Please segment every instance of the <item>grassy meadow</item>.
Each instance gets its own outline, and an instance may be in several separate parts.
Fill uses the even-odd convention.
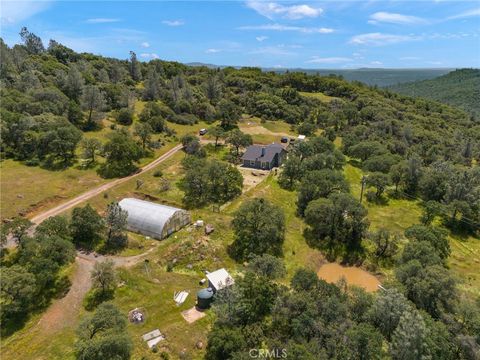
[[[262,196],[282,208],[286,217],[286,236],[284,246],[284,259],[287,270],[286,283],[292,276],[297,268],[306,267],[316,271],[325,261],[321,252],[309,247],[303,237],[304,221],[295,215],[297,192],[281,189],[273,172],[261,182],[215,213],[211,207],[191,210],[193,220],[201,219],[215,227],[215,231],[208,237],[204,235],[202,229],[185,228],[163,241],[147,240],[141,235],[129,234],[129,246],[117,255],[124,256],[138,255],[153,247],[147,257],[148,267],[142,262],[130,268],[118,271],[122,286],[117,289],[113,301],[124,314],[136,307],[145,308],[147,321],[140,325],[129,324],[128,329],[134,344],[133,359],[158,359],[159,355],[152,352],[141,339],[141,335],[158,328],[167,338],[159,344],[159,352],[167,351],[174,360],[181,352],[185,352],[193,359],[201,359],[205,349],[197,349],[195,345],[199,340],[205,345],[208,332],[214,320],[210,310],[205,317],[190,325],[181,317],[181,311],[194,307],[197,291],[203,287],[197,282],[204,277],[204,270],[212,271],[222,267],[226,267],[235,279],[245,265],[236,263],[227,255],[227,247],[234,240],[230,224],[234,213],[245,200]],[[128,197],[136,197],[182,208],[182,193],[177,184],[183,173],[180,163],[185,153],[179,152],[156,167],[87,201],[101,213],[105,211],[107,204]],[[39,332],[37,324],[41,314],[32,317],[23,329],[3,341],[0,355],[5,358],[28,359],[74,359],[75,328],[86,311],[81,308],[75,321],[55,334]],[[417,201],[389,198],[385,204],[373,204],[363,201],[368,211],[372,229],[385,228],[400,235],[409,226],[418,223],[421,213],[421,206]],[[463,280],[459,287],[468,295],[478,295],[480,291],[480,276],[476,270],[480,264],[480,244],[479,239],[450,236],[452,252],[449,262],[450,269]],[[43,182],[46,186],[35,200],[19,199],[24,201],[41,201],[43,197],[52,196],[60,192],[51,185],[67,187],[64,197],[72,196],[73,190],[78,193],[94,185],[85,182],[84,188],[78,189],[81,170],[72,169],[62,172],[45,174]],[[264,128],[254,138],[254,142],[268,141],[280,133],[292,133],[288,124],[274,122],[254,123],[249,119],[250,125],[244,122],[240,126],[242,130],[248,127]],[[360,194],[361,170],[350,163],[345,166],[344,173],[351,186],[351,193],[358,198]],[[46,170],[30,168],[13,161],[5,161],[2,167],[11,166],[25,181],[25,186],[30,185],[27,179],[42,179],[29,171],[40,174]],[[189,290],[189,295],[185,303],[177,307],[173,300],[174,291]],[[205,124],[187,127],[169,124],[178,132],[196,131]],[[209,155],[221,158],[227,153],[225,146],[214,150],[209,146]],[[10,201],[16,197],[18,187],[7,190],[7,196]],[[385,276],[391,276],[391,269],[378,269]],[[14,184],[15,175],[8,171],[9,184]],[[70,171],[79,171],[72,176],[75,181],[65,176]],[[173,264],[173,272],[167,272],[167,264]],[[161,188],[164,181],[168,182],[169,189]],[[2,195],[2,204],[7,202],[4,191]],[[159,177],[153,175],[160,170],[163,175]],[[137,179],[144,183],[137,188]],[[340,145],[342,139],[337,139],[336,144]],[[2,186],[6,183],[3,177]]]
[[[108,181],[100,177],[96,171],[98,165],[94,167],[83,167],[80,159],[72,166],[65,169],[51,170],[36,166],[27,166],[21,162],[10,159],[0,161],[0,190],[1,194],[0,205],[0,217],[4,219],[13,217],[18,215],[31,217],[62,202]],[[176,132],[176,136],[168,137],[162,134],[153,135],[153,140],[160,140],[164,145],[158,149],[152,150],[150,155],[141,159],[138,166],[144,166],[172,148],[179,142],[179,138],[188,133],[197,133],[200,128],[207,127],[205,121],[192,125],[180,125],[168,122],[168,126]],[[111,125],[114,124],[113,119],[107,116],[102,122],[100,130],[83,133],[85,138],[94,138],[104,143],[108,140],[108,135],[112,132]],[[135,115],[139,114],[143,108],[145,102],[137,101],[135,107]],[[81,149],[77,148],[77,155],[81,156]],[[98,156],[98,164],[105,160]],[[133,126],[129,126],[129,131],[133,134]],[[139,120],[134,116],[134,123]]]

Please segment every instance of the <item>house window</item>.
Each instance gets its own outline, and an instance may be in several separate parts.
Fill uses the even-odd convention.
[[[250,165],[254,166],[255,165],[255,161],[253,160],[251,160],[250,163]]]

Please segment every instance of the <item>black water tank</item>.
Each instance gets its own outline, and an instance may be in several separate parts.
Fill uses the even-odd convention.
[[[197,296],[197,307],[200,309],[208,309],[210,306],[213,300],[214,293],[213,289],[210,287],[198,291]]]

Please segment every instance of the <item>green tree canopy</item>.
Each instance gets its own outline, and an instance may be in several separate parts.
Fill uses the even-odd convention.
[[[73,209],[70,225],[70,229],[73,240],[77,245],[85,245],[90,247],[101,238],[105,227],[104,222],[100,215],[88,204],[83,207],[84,208],[78,207]]]
[[[143,154],[142,148],[136,143],[128,133],[120,131],[115,131],[109,135],[109,141],[105,144],[104,149],[106,160],[100,167],[99,172],[102,176],[107,178],[127,176],[137,170],[135,163],[139,161]]]
[[[282,210],[277,206],[262,198],[257,198],[244,202],[235,214],[232,222],[232,226],[235,234],[235,239],[230,249],[233,256],[237,259],[245,259],[252,254],[261,255],[267,253],[274,255],[278,255],[282,253],[282,245],[284,240],[285,224],[285,216]]]
[[[333,247],[339,244],[343,244],[352,249],[360,247],[362,239],[366,233],[369,223],[367,219],[367,210],[354,198],[349,194],[338,193],[340,194],[333,194],[328,198],[323,198],[310,202],[305,211],[305,220],[309,227],[309,232],[312,244],[317,246],[326,245],[329,247]]]

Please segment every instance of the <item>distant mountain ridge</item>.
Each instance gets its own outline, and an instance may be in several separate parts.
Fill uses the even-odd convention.
[[[480,69],[459,69],[442,76],[432,79],[399,84],[389,87],[390,90],[406,95],[414,97],[423,97],[429,99],[434,100],[458,107],[468,112],[473,114],[476,118],[480,118]]]
[[[341,76],[347,81],[359,81],[372,86],[387,87],[401,83],[412,82],[420,80],[431,79],[444,75],[455,69],[451,68],[430,68],[408,69],[363,68],[353,69],[314,69],[292,68],[261,68],[265,71],[273,71],[278,73],[293,72],[303,72],[308,74],[333,75]],[[227,65],[219,65],[197,62],[193,62],[185,64],[191,66],[204,66],[210,68],[221,68],[230,67]],[[237,69],[242,68],[242,66],[230,66]]]

